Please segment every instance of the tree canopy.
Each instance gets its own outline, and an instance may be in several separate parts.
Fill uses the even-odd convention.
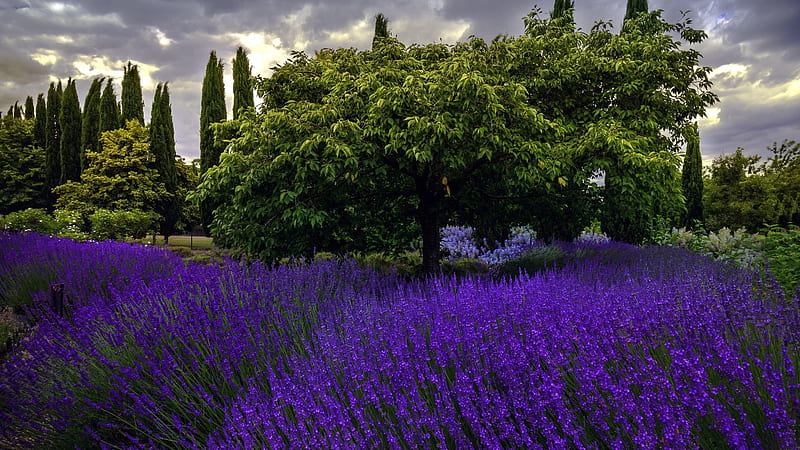
[[[746,156],[740,147],[732,154],[719,156],[713,161],[710,172],[710,177],[706,179],[704,194],[704,207],[709,228],[718,229],[724,226],[735,229],[743,227],[752,233],[768,225],[779,225],[783,227],[800,223],[800,143],[786,139],[781,144],[773,143],[768,149],[773,155],[762,163],[759,156]]]
[[[691,43],[701,40],[704,34],[690,28],[687,21],[671,24],[663,21],[658,12],[648,14],[648,21],[630,21],[636,31],[618,36],[599,23],[588,35],[558,21],[541,20],[535,11],[526,20],[526,35],[518,37],[500,37],[489,43],[476,38],[454,45],[437,44],[406,46],[390,37],[374,50],[324,49],[312,57],[297,52],[268,79],[259,78],[255,86],[263,101],[260,111],[240,119],[240,136],[234,139],[218,165],[204,174],[197,198],[227,200],[217,209],[213,235],[226,245],[268,257],[309,251],[314,244],[306,239],[319,233],[328,238],[320,242],[332,246],[344,223],[362,225],[371,215],[359,207],[366,204],[387,205],[401,227],[412,217],[422,234],[424,268],[432,272],[438,265],[439,228],[453,215],[467,212],[494,218],[502,200],[524,199],[534,195],[564,195],[584,188],[594,173],[614,167],[652,168],[652,175],[641,180],[653,198],[677,194],[680,204],[680,185],[664,186],[660,169],[677,172],[684,129],[715,100],[707,76],[710,69],[700,67],[698,51],[682,48],[674,33]],[[643,101],[622,109],[618,99],[622,94],[635,95]]]
[[[11,212],[28,208],[43,208],[49,206],[47,197],[45,193],[45,152],[34,140],[34,120],[14,120],[5,122],[0,129],[0,177],[3,181],[0,185],[0,214],[7,214]]]
[[[136,210],[148,213],[155,213],[158,202],[168,194],[158,176],[154,161],[149,150],[149,131],[136,120],[130,120],[126,127],[106,132],[101,135],[102,150],[98,152],[88,151],[86,155],[88,165],[82,176],[80,181],[72,181],[57,187],[54,191],[58,196],[56,208],[80,213],[86,221],[90,215],[101,209],[128,211]]]

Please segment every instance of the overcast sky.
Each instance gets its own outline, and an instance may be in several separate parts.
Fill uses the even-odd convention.
[[[473,35],[489,40],[499,34],[520,35],[523,30],[522,19],[537,3],[529,0],[99,0],[0,0],[0,113],[13,103],[46,91],[51,80],[75,78],[82,102],[92,77],[111,76],[119,83],[125,63],[130,60],[139,66],[148,118],[156,82],[169,81],[176,132],[177,152],[188,159],[198,158],[200,95],[205,66],[212,48],[224,61],[229,114],[232,106],[231,61],[238,46],[246,48],[255,73],[268,76],[269,68],[286,60],[292,50],[314,51],[326,47],[370,48],[375,14],[382,12],[390,19],[389,31],[405,43],[455,42]],[[679,20],[681,10],[690,10],[695,27],[705,29],[710,38],[698,48],[704,56],[703,65],[714,67],[714,90],[721,99],[701,122],[701,149],[707,164],[714,156],[743,147],[748,154],[768,154],[766,149],[773,141],[800,140],[800,3],[796,0],[712,0],[705,3],[687,0],[649,0],[650,9],[664,9],[667,20]],[[577,26],[588,32],[595,20],[611,20],[617,30],[624,15],[626,0],[575,0]],[[554,1],[538,1],[538,5],[548,14]]]

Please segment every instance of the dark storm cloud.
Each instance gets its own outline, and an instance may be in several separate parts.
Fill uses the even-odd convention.
[[[34,97],[43,90],[42,86],[47,86],[49,78],[49,68],[38,63],[25,54],[0,42],[0,85],[14,85],[14,89],[0,89],[0,107],[4,113],[6,106],[18,101],[22,104],[28,95]]]

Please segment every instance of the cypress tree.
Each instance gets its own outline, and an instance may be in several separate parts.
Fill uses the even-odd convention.
[[[62,184],[71,181],[79,181],[81,173],[81,140],[82,120],[79,100],[76,87],[75,81],[70,79],[63,94],[60,115],[61,132],[60,139],[61,173],[60,180]]]
[[[253,87],[251,79],[251,68],[247,54],[243,48],[239,47],[232,63],[233,71],[233,91],[234,95],[233,104],[233,119],[236,120],[238,118],[240,109],[250,107],[254,107]]]
[[[212,51],[207,65],[201,94],[200,135],[201,173],[219,162],[219,157],[222,151],[222,146],[216,145],[211,124],[226,121],[226,114],[222,59],[217,59],[216,52]]]
[[[704,221],[703,198],[702,159],[700,148],[698,127],[695,123],[690,129],[687,138],[687,148],[682,171],[682,188],[686,203],[686,214],[684,222],[685,226],[690,228],[698,221],[702,224]]]
[[[33,99],[31,96],[27,96],[25,104],[24,114],[24,118],[27,119],[31,119],[35,118],[35,112]]]
[[[119,116],[119,109],[117,103],[116,95],[113,88],[112,79],[109,78],[101,96],[100,102],[99,121],[99,133],[102,134],[104,132],[121,128]]]
[[[46,111],[47,115],[46,130],[46,164],[45,168],[46,172],[46,188],[48,193],[54,188],[60,184],[61,170],[60,141],[60,136],[61,132],[59,118],[61,106],[61,83],[60,80],[57,89],[55,83],[51,83],[48,91]],[[54,200],[50,193],[50,204]]]
[[[46,132],[47,116],[47,110],[44,96],[41,92],[37,98],[34,127],[34,140],[37,146],[43,149],[46,148],[47,136]]]
[[[574,21],[573,16],[571,11],[574,7],[574,3],[570,0],[555,0],[553,12],[552,10],[551,15],[551,19],[556,19],[566,15],[570,20],[570,21]]]
[[[648,4],[647,0],[628,0],[627,2],[625,18],[623,19],[626,21],[635,18],[638,14],[642,13],[646,13],[649,11]]]
[[[22,119],[23,117],[23,109],[19,104],[18,102],[15,102],[14,107],[14,118],[17,119]]]
[[[81,147],[80,159],[82,171],[86,168],[86,151],[98,152],[100,149],[99,137],[100,117],[100,105],[102,84],[104,79],[101,77],[93,80],[85,99],[84,104],[84,110],[82,120]]]
[[[9,119],[9,120],[14,118],[14,105],[10,105],[8,110],[6,114],[6,118]]]
[[[159,176],[159,180],[163,183],[165,188],[171,195],[163,197],[156,210],[163,218],[160,227],[161,234],[167,238],[174,233],[179,216],[179,199],[177,195],[178,187],[177,169],[175,161],[176,157],[174,135],[174,130],[168,85],[159,83],[157,87],[152,107],[150,130],[150,149],[154,156],[155,163]]]
[[[122,82],[121,103],[121,125],[127,123],[127,121],[135,119],[142,125],[144,125],[144,105],[143,101],[141,83],[137,65],[133,65],[129,60],[127,67],[124,68],[124,74]]]
[[[379,42],[381,38],[389,38],[388,24],[388,20],[381,12],[375,16],[375,24],[373,40],[372,45],[373,50]]]
[[[201,95],[200,132],[200,144],[201,174],[211,167],[216,165],[223,150],[223,146],[215,142],[213,130],[211,124],[226,121],[226,113],[223,74],[223,61],[217,57],[215,51],[211,51],[205,73]],[[200,205],[201,221],[207,233],[212,220],[215,207],[212,203],[206,202]]]

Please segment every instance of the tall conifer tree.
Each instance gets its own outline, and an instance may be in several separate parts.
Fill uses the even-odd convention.
[[[61,132],[59,119],[61,106],[61,82],[59,81],[57,89],[54,82],[51,82],[47,97],[46,116],[47,114],[46,131],[46,164],[45,168],[46,174],[46,187],[51,205],[54,200],[50,191],[60,184],[61,172],[60,137]]]
[[[127,121],[135,119],[142,125],[144,125],[144,107],[140,77],[138,70],[138,66],[133,64],[129,61],[127,67],[124,68],[124,74],[122,82],[121,103],[121,125],[124,125]]]
[[[25,104],[24,114],[24,118],[27,119],[31,119],[35,118],[35,108],[34,104],[33,99],[31,96],[27,96]]]
[[[703,194],[702,159],[700,148],[698,127],[695,123],[691,128],[687,136],[687,148],[682,171],[682,188],[686,203],[686,214],[684,222],[685,226],[690,227],[694,226],[696,222],[704,223]]]
[[[121,128],[119,116],[119,108],[118,108],[116,95],[114,91],[112,80],[110,77],[107,81],[100,100],[99,123],[99,133],[102,134],[104,132]]]
[[[575,21],[572,19],[573,15],[571,11],[574,7],[573,1],[569,0],[555,0],[553,12],[552,10],[551,15],[551,19],[556,19],[566,15],[571,21]]]
[[[98,152],[100,149],[99,134],[100,124],[100,105],[102,85],[104,79],[101,77],[93,80],[85,99],[82,121],[81,146],[80,160],[81,162],[81,170],[85,170],[86,166],[86,159],[85,155],[87,151]]]
[[[47,117],[47,112],[44,94],[38,94],[35,113],[34,132],[34,140],[37,146],[43,149],[46,149],[47,137],[46,131]]]
[[[223,61],[217,57],[215,51],[211,51],[207,65],[201,95],[200,132],[200,142],[201,174],[214,165],[218,164],[220,156],[224,148],[221,144],[215,143],[214,134],[211,124],[226,121],[226,114],[223,72]],[[203,226],[208,234],[210,224],[213,218],[213,211],[216,205],[206,202],[200,205],[201,221]]]
[[[626,14],[624,20],[634,19],[638,14],[642,13],[646,13],[649,11],[648,4],[647,0],[628,0],[626,7]]]
[[[382,13],[378,13],[375,18],[375,25],[372,46],[373,50],[375,48],[381,38],[389,38],[388,24],[388,20]]]
[[[151,113],[150,134],[150,149],[154,156],[156,167],[159,177],[169,195],[163,197],[156,210],[163,218],[160,227],[161,234],[168,238],[174,232],[180,215],[179,198],[177,194],[179,188],[177,174],[174,130],[168,85],[159,83],[156,89]]]
[[[254,107],[254,102],[253,87],[251,77],[251,68],[247,54],[243,48],[239,47],[232,63],[233,73],[233,91],[234,95],[233,104],[233,120],[238,118],[240,109],[250,107]]]
[[[62,184],[70,181],[79,181],[81,173],[81,143],[82,119],[79,100],[75,82],[70,78],[63,94],[59,121],[61,125],[60,145],[61,165],[61,172],[60,181]]]

